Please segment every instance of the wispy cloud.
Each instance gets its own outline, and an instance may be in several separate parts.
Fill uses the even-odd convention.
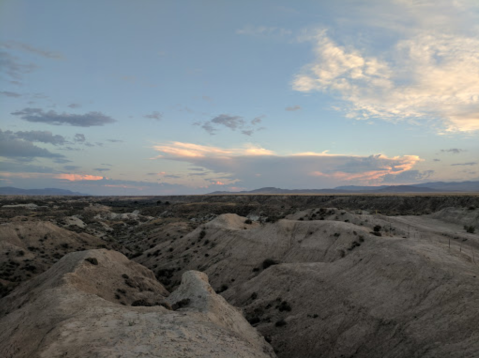
[[[471,166],[476,165],[479,163],[477,162],[467,162],[463,163],[456,163],[450,165],[452,166]]]
[[[12,50],[19,50],[23,51],[43,57],[57,60],[64,59],[64,56],[60,53],[48,50],[41,49],[28,44],[12,41],[7,42],[2,42],[1,45],[3,47]]]
[[[14,81],[11,82],[16,82],[16,84],[20,84],[19,80],[23,77],[23,75],[31,72],[37,68],[36,64],[30,63],[26,64],[21,61],[18,57],[12,55],[5,51],[0,50],[0,73],[4,73]]]
[[[271,36],[275,36],[280,37],[293,35],[291,30],[279,27],[259,26],[247,25],[242,28],[237,30],[236,29],[236,34],[242,35],[255,36],[264,36],[262,37]]]
[[[248,125],[247,121],[240,116],[225,114],[221,114],[208,121],[202,122],[197,122],[194,124],[199,126],[209,133],[210,135],[214,135],[221,127],[226,127],[233,131],[240,130],[241,133],[245,135],[250,136],[254,133],[255,129]],[[253,126],[260,123],[263,117],[262,115],[251,120],[250,124]]]
[[[26,140],[26,141],[35,142],[47,143],[55,145],[63,145],[67,143],[65,137],[58,135],[54,135],[49,131],[23,131],[13,132],[7,131],[14,137]]]
[[[100,176],[91,175],[87,174],[88,175],[82,174],[58,174],[53,177],[57,179],[62,179],[70,181],[96,181],[104,179],[104,177]]]
[[[15,92],[5,91],[0,91],[0,95],[13,98],[18,98],[22,96],[21,94]]]
[[[290,106],[285,108],[286,111],[294,111],[301,110],[301,106],[297,105],[293,105],[295,106]]]
[[[465,152],[465,150],[458,148],[451,148],[449,149],[441,149],[441,152],[456,154],[458,154],[462,152]]]
[[[13,115],[17,116],[26,121],[37,123],[44,123],[54,125],[68,125],[81,127],[102,126],[106,124],[117,122],[116,120],[100,112],[91,112],[84,114],[80,114],[58,113],[52,110],[46,112],[38,108],[25,108],[25,109],[11,113]]]
[[[160,112],[156,111],[152,112],[151,114],[147,114],[142,117],[152,119],[158,120],[161,120],[162,118],[162,114]]]
[[[87,140],[86,139],[85,135],[80,133],[76,133],[74,137],[74,141],[78,143],[83,143]]]

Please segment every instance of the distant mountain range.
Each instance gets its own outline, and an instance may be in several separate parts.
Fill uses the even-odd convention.
[[[32,196],[36,195],[53,196],[86,196],[89,194],[85,194],[62,189],[55,188],[33,189],[21,189],[13,187],[0,187],[0,195],[23,195]]]
[[[226,194],[345,194],[362,193],[366,194],[403,193],[443,193],[454,192],[458,193],[463,192],[479,192],[479,181],[466,181],[464,182],[434,182],[410,185],[398,185],[366,186],[341,186],[330,189],[283,189],[272,187],[266,187],[249,191],[234,192],[222,191],[217,191],[209,194],[211,195]]]

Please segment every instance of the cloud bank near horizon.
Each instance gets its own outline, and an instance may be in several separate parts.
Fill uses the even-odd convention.
[[[366,156],[308,152],[285,155],[281,155],[267,149],[249,144],[238,148],[224,148],[179,142],[172,142],[167,144],[157,145],[153,148],[160,153],[155,159],[185,162],[196,167],[204,168],[212,173],[219,173],[232,184],[253,188],[268,186],[272,183],[283,188],[322,188],[331,187],[347,183],[362,184],[375,184],[382,183],[388,180],[397,182],[397,178],[410,170],[423,159],[416,155],[407,155],[390,157],[380,154]],[[416,169],[416,175],[407,178],[407,183],[422,177]]]

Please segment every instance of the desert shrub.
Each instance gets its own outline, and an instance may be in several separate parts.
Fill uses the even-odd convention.
[[[92,264],[93,265],[98,265],[98,260],[95,258],[94,258],[91,257],[87,258],[84,260]]]
[[[260,322],[260,318],[256,316],[255,317],[249,318],[248,321],[251,325],[256,324]]]
[[[228,285],[224,284],[220,287],[221,288],[217,290],[216,293],[220,293],[226,291],[229,287]]]
[[[278,309],[280,312],[287,311],[288,311],[288,312],[292,310],[292,309],[291,305],[287,302],[286,301],[282,301],[280,305],[279,304]]]
[[[129,279],[125,279],[124,283],[128,286],[132,288],[136,288],[137,287],[136,283],[132,280],[128,278]]]
[[[23,268],[27,271],[34,272],[37,270],[36,266],[29,264],[28,264]]]
[[[258,297],[258,296],[256,292],[253,292],[251,296],[251,299],[254,300]]]
[[[206,232],[203,228],[199,235],[199,238],[200,240],[204,238],[206,234]]]
[[[12,288],[2,284],[1,282],[0,284],[0,298],[7,296],[10,292],[11,292]]]
[[[142,255],[142,252],[137,251],[139,252],[133,253],[128,255],[130,259],[132,259],[138,257]]]
[[[279,262],[275,260],[269,258],[265,260],[264,260],[262,264],[262,268],[265,269],[269,268],[270,266],[279,264]]]
[[[137,300],[133,302],[132,302],[131,306],[152,306],[152,304],[146,300],[144,299],[140,299],[138,300]]]
[[[190,302],[190,299],[188,298],[184,299],[183,299],[173,304],[172,307],[173,310],[177,310],[184,307],[188,306]]]
[[[376,225],[376,227],[375,225],[373,229],[374,231],[375,232],[379,232],[380,231],[382,227],[380,225]]]
[[[277,327],[281,327],[286,325],[288,323],[283,319],[280,320],[275,323],[276,328]]]
[[[464,226],[464,230],[465,229],[467,233],[474,233],[475,231],[475,227],[471,225],[472,226]]]
[[[340,236],[340,233],[336,233],[335,232],[334,237],[336,237],[336,238]]]
[[[351,251],[355,248],[360,246],[360,243],[356,241],[352,242],[350,247],[346,250]]]
[[[246,224],[252,224],[252,220],[251,219],[247,219],[243,222]]]

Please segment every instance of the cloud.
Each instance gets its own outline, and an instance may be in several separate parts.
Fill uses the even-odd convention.
[[[463,163],[456,163],[450,165],[452,166],[471,166],[476,165],[479,163],[477,162],[467,162]]]
[[[242,28],[237,30],[236,29],[236,34],[242,35],[255,36],[268,37],[272,36],[277,37],[289,36],[293,34],[291,30],[279,27],[257,26],[247,25]]]
[[[99,112],[91,112],[81,115],[77,114],[59,113],[52,110],[45,112],[41,109],[37,108],[25,108],[25,109],[11,113],[13,115],[18,116],[22,119],[30,122],[39,123],[45,123],[53,125],[68,125],[81,127],[102,126],[106,124],[117,122],[116,120]]]
[[[74,141],[80,143],[86,142],[85,141],[86,139],[84,134],[78,133],[76,133],[74,137]]]
[[[69,171],[76,170],[81,168],[80,166],[70,165],[67,165],[63,166],[64,169]]]
[[[235,130],[240,127],[242,127],[245,123],[245,122],[241,117],[237,116],[233,116],[225,114],[221,114],[221,115],[214,117],[211,121],[211,123],[225,126],[233,130]]]
[[[241,133],[245,135],[250,136],[254,133],[254,130],[242,130]]]
[[[434,159],[435,163],[436,162],[442,161],[439,159]]]
[[[197,122],[193,124],[198,125],[211,135],[213,135],[218,131],[220,127],[224,127],[228,128],[233,131],[236,131],[237,129],[242,130],[239,132],[245,135],[250,136],[254,133],[254,129],[247,127],[247,123],[242,117],[226,114],[221,114],[208,121],[204,122]],[[255,125],[261,122],[262,116],[253,119],[251,122],[252,125]]]
[[[54,135],[49,131],[19,131],[14,133],[10,132],[17,138],[23,139],[30,142],[38,142],[47,143],[55,145],[63,145],[68,142],[63,136],[59,135]]]
[[[458,154],[462,152],[465,152],[465,150],[457,148],[451,148],[449,149],[441,149],[441,152],[456,154]]]
[[[16,50],[20,50],[34,54],[40,56],[47,58],[60,60],[64,58],[62,54],[55,52],[34,47],[28,44],[11,41],[7,42],[2,42],[2,47],[9,49]]]
[[[16,81],[23,77],[23,75],[31,72],[37,68],[37,66],[31,63],[27,64],[22,63],[19,58],[8,53],[0,50],[0,69],[1,73],[4,73],[13,80],[19,84],[19,81]]]
[[[74,109],[82,107],[81,104],[73,103],[72,103],[68,105],[68,107]]]
[[[8,97],[14,98],[18,98],[22,96],[21,94],[15,92],[5,91],[0,91],[0,95],[2,95]]]
[[[20,157],[25,158],[34,158],[38,157],[49,158],[64,158],[64,156],[60,154],[50,152],[46,149],[33,145],[31,142],[20,139],[16,137],[15,133],[8,131],[4,132],[0,129],[0,156],[12,158]],[[22,133],[28,133],[27,131]]]
[[[344,104],[340,107],[348,117],[359,119],[377,118],[391,121],[410,120],[427,122],[432,118],[448,131],[470,131],[479,130],[479,54],[479,38],[424,30],[412,34],[407,38],[399,40],[393,48],[389,49],[380,57],[365,54],[365,50],[361,51],[353,47],[339,45],[328,36],[323,29],[310,38],[314,48],[315,60],[305,66],[294,78],[292,85],[294,90],[306,93],[317,91],[337,95]]]
[[[21,158],[16,157],[11,161],[7,160],[2,162],[0,168],[1,172],[6,172],[15,173],[19,172],[26,173],[54,173],[58,171],[50,167],[38,165],[34,165],[27,163],[25,163],[20,160]]]
[[[434,170],[418,171],[420,170],[408,170],[396,175],[388,174],[383,177],[382,183],[387,184],[414,184],[423,181],[430,178],[435,172]]]
[[[292,106],[290,106],[285,108],[286,111],[295,111],[303,109],[300,107],[302,106],[296,105]]]
[[[93,170],[101,172],[106,171],[110,171],[110,169],[108,168],[94,168]]]
[[[73,161],[63,158],[55,158],[52,160],[56,163],[63,164],[67,163],[71,163]]]
[[[231,182],[241,182],[243,186],[252,188],[264,186],[278,186],[286,188],[316,188],[336,186],[340,183],[381,183],[386,177],[390,180],[395,176],[411,170],[421,160],[418,156],[412,155],[389,157],[380,154],[368,156],[342,155],[336,155],[325,153],[299,153],[291,155],[280,155],[266,149],[251,145],[247,145],[241,148],[224,148],[177,142],[174,142],[153,147],[161,154],[156,158],[184,162],[207,169],[213,173],[221,174]]]
[[[60,179],[71,181],[96,181],[104,179],[104,177],[100,176],[89,175],[79,174],[58,174],[54,176],[55,177],[53,178]]]
[[[107,139],[108,142],[115,143],[120,143],[124,142],[123,140],[113,139]]]
[[[223,149],[218,147],[198,145],[193,143],[173,142],[165,145],[159,145],[152,147],[156,150],[172,158],[199,158],[212,157],[227,158],[231,156],[246,155],[254,156],[257,155],[273,155],[274,153],[269,150],[249,144],[241,148]]]
[[[159,112],[155,111],[150,114],[145,115],[142,117],[146,118],[158,120],[161,120],[162,118],[162,114]]]
[[[251,122],[252,125],[254,125],[258,124],[262,122],[262,119],[266,116],[258,116],[260,117],[255,117]]]

